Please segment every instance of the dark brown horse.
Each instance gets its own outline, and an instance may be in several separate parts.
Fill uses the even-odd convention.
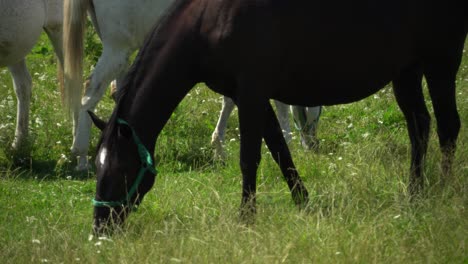
[[[412,195],[423,187],[422,166],[427,147],[430,119],[424,100],[421,82],[424,75],[427,81],[437,121],[440,145],[444,156],[444,171],[448,171],[453,157],[460,124],[455,99],[455,79],[460,63],[468,26],[467,2],[463,0],[427,0],[335,1],[313,0],[177,0],[147,39],[125,81],[120,99],[108,125],[94,117],[94,121],[103,131],[96,162],[97,170],[97,190],[95,200],[95,227],[97,231],[111,219],[121,223],[131,207],[139,204],[155,181],[152,159],[156,140],[175,108],[196,83],[203,81],[214,91],[233,98],[238,106],[241,138],[240,164],[243,178],[241,216],[255,213],[256,172],[261,158],[261,144],[264,139],[284,175],[296,204],[303,205],[308,202],[308,193],[296,170],[269,101],[275,99],[289,104],[309,106],[342,104],[356,101],[371,95],[392,81],[397,101],[406,118],[412,147],[409,189]]]

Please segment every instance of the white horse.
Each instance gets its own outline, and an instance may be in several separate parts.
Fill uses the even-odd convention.
[[[301,142],[302,146],[306,149],[316,149],[318,146],[318,140],[316,136],[318,123],[321,112],[321,106],[313,107],[290,106],[296,128],[300,132]],[[225,158],[224,145],[225,133],[227,126],[227,121],[236,104],[228,97],[223,97],[223,104],[217,124],[213,133],[211,143],[214,149],[214,155],[215,159],[221,159]],[[292,136],[289,119],[289,106],[279,101],[274,101],[276,106],[277,116],[286,142],[288,143],[292,140]]]
[[[12,146],[16,150],[20,150],[26,146],[29,129],[29,113],[31,97],[32,84],[32,80],[25,63],[25,57],[31,50],[38,40],[43,29],[46,32],[54,48],[56,54],[59,60],[60,65],[63,65],[62,36],[62,0],[46,0],[42,1],[32,0],[0,0],[0,67],[8,66],[13,79],[13,83],[17,99],[17,120],[14,140]]]
[[[129,56],[142,45],[145,37],[150,31],[160,16],[173,0],[101,0],[97,1],[89,0],[64,0],[64,19],[65,91],[64,96],[66,104],[73,113],[74,126],[73,130],[74,138],[71,152],[78,157],[77,170],[86,170],[88,166],[88,153],[90,137],[91,120],[87,112],[93,110],[102,97],[110,82],[115,79],[118,88],[129,67]],[[82,98],[82,86],[83,36],[87,11],[90,16],[94,26],[103,44],[103,52],[88,82],[84,96]]]

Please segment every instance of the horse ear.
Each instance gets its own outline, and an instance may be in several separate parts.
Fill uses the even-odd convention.
[[[88,111],[88,113],[90,116],[95,126],[101,130],[102,132],[107,125],[107,122],[106,122],[102,120],[98,117],[91,111]]]

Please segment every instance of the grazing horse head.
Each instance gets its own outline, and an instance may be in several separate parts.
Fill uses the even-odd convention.
[[[338,0],[331,3],[326,1],[230,0],[177,0],[146,40],[122,86],[122,93],[108,125],[104,128],[97,156],[96,229],[113,218],[118,222],[123,221],[133,205],[138,205],[154,181],[154,173],[143,168],[144,160],[151,159],[157,137],[179,103],[196,83],[203,81],[214,91],[232,98],[238,106],[241,139],[240,164],[243,179],[241,205],[241,216],[250,218],[255,213],[256,179],[258,166],[261,159],[261,146],[263,138],[285,178],[295,203],[301,207],[308,203],[308,193],[296,170],[269,99],[275,99],[289,104],[311,106],[349,103],[368,97],[392,81],[397,101],[406,118],[411,144],[411,164],[409,190],[413,196],[423,187],[422,166],[429,138],[430,116],[425,103],[421,78],[426,77],[438,127],[439,142],[447,164],[452,160],[460,127],[460,121],[455,102],[455,79],[460,63],[468,28],[465,2],[460,0],[383,0],[378,2]],[[143,174],[141,184],[136,184],[139,174]],[[142,155],[141,145],[150,153]]]
[[[112,134],[105,138],[111,140],[104,140],[100,142],[99,151],[97,155],[96,162],[98,184],[96,190],[96,196],[93,200],[94,209],[94,228],[97,233],[105,231],[109,224],[119,224],[123,222],[130,211],[137,208],[144,196],[150,189],[154,183],[156,173],[153,160],[152,155],[141,141],[136,132],[127,122],[118,118],[116,123],[109,125],[99,119],[92,113],[90,113],[92,119],[96,126],[106,133]],[[134,169],[140,167],[137,171]]]

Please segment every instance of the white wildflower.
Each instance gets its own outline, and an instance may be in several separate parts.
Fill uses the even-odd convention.
[[[113,240],[105,236],[102,236],[97,239],[103,241],[113,242]]]
[[[43,121],[38,117],[35,119],[35,123],[39,126],[42,126],[43,125]]]

